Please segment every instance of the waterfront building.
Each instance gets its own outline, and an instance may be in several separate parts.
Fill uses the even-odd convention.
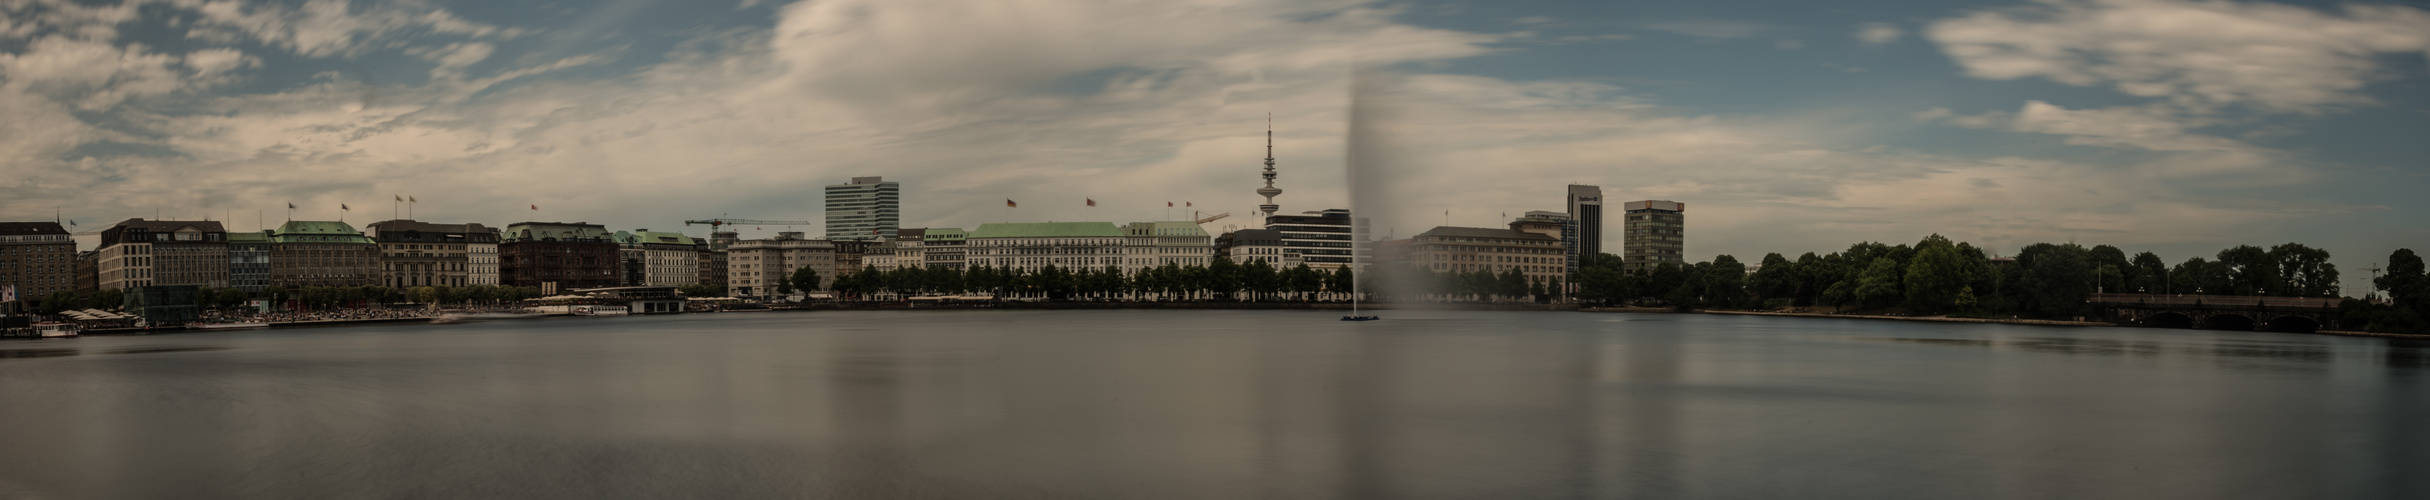
[[[891,241],[891,265],[878,264],[879,269],[912,268],[926,268],[926,228],[899,229]]]
[[[723,250],[708,250],[709,243],[701,243],[697,248],[696,257],[701,279],[700,284],[710,286],[717,290],[729,290],[729,264],[730,254]]]
[[[1122,267],[1127,239],[1125,231],[1109,222],[1042,222],[1038,223],[987,223],[970,232],[966,240],[966,261],[971,265],[985,265],[992,268],[1038,270],[1050,265],[1064,269]]]
[[[874,241],[894,233],[899,229],[901,212],[900,187],[898,183],[885,181],[880,177],[853,177],[849,183],[825,186],[826,235],[830,241]]]
[[[1628,201],[1624,206],[1624,268],[1631,271],[1651,269],[1664,263],[1685,264],[1684,247],[1684,203],[1660,200]]]
[[[775,238],[733,241],[727,249],[729,296],[741,298],[777,296],[778,282],[789,279],[798,268],[813,266],[819,273],[821,290],[835,278],[832,265],[835,260],[836,247],[833,241],[805,239],[802,232],[780,232]]]
[[[289,221],[268,233],[271,244],[271,285],[293,288],[312,287],[377,285],[381,283],[381,258],[379,245],[348,224],[340,221]]]
[[[217,288],[229,286],[226,230],[218,221],[156,221],[134,218],[116,224],[102,231],[96,265],[98,289],[117,290],[156,285],[194,285]]]
[[[75,285],[74,291],[81,293],[91,293],[99,290],[99,260],[100,252],[95,250],[79,251],[76,256],[74,275]]]
[[[1409,263],[1437,272],[1491,272],[1499,274],[1516,269],[1531,281],[1547,280],[1564,277],[1565,270],[1563,263],[1566,250],[1558,237],[1537,232],[1513,229],[1454,227],[1445,226],[1434,228],[1413,237],[1395,254]]]
[[[465,286],[482,284],[480,278],[495,282],[496,246],[500,237],[498,230],[477,223],[441,224],[399,219],[372,223],[366,226],[364,234],[379,245],[382,258],[380,280],[388,287],[405,288],[431,286]],[[477,268],[487,270],[486,276],[481,276]]]
[[[1169,264],[1184,267],[1209,265],[1214,255],[1213,238],[1201,227],[1193,221],[1156,221],[1131,223],[1123,228],[1122,271],[1128,274]]]
[[[1348,209],[1329,209],[1296,215],[1268,216],[1266,229],[1278,231],[1287,257],[1321,270],[1329,270],[1348,266],[1353,262],[1354,240],[1362,231]]]
[[[252,293],[262,292],[272,284],[272,242],[269,231],[239,231],[227,233],[228,243],[229,283],[230,287]]]
[[[1299,253],[1287,251],[1279,231],[1271,229],[1244,229],[1225,234],[1217,238],[1216,249],[1218,256],[1244,266],[1254,260],[1263,260],[1278,268],[1296,267],[1302,263]]]
[[[0,296],[7,296],[26,303],[35,303],[54,292],[71,291],[75,288],[76,249],[70,233],[58,222],[0,222],[0,292]]]
[[[897,243],[891,239],[885,239],[873,243],[866,248],[863,258],[864,264],[879,271],[891,270],[896,267],[895,256],[897,249]]]
[[[575,289],[614,287],[619,281],[618,245],[613,241],[613,234],[598,224],[550,222],[521,222],[508,225],[498,246],[500,280],[503,285],[540,288],[541,293],[551,295]]]
[[[927,228],[921,233],[922,245],[921,257],[926,266],[932,269],[944,269],[961,270],[965,268],[965,249],[968,233],[960,228]]]
[[[1582,252],[1577,251],[1580,235],[1580,224],[1567,213],[1544,211],[1529,211],[1510,225],[1513,229],[1550,235],[1561,239],[1564,250],[1564,275],[1574,275],[1577,271]]]
[[[1575,222],[1577,228],[1575,241],[1571,248],[1570,260],[1574,271],[1576,262],[1586,256],[1591,256],[1603,253],[1601,245],[1603,228],[1603,200],[1599,186],[1573,184],[1566,187],[1566,204],[1570,218]]]
[[[651,231],[647,229],[637,229],[630,232],[618,232],[614,237],[620,247],[620,258],[624,259],[624,267],[626,286],[674,287],[701,283],[700,245],[698,241],[680,233]]]

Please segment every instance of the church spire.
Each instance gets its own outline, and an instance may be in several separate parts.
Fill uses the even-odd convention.
[[[1275,187],[1274,182],[1277,176],[1273,151],[1271,117],[1270,112],[1268,118],[1267,143],[1267,154],[1264,160],[1264,169],[1262,175],[1265,181],[1265,186],[1255,191],[1266,199],[1266,203],[1259,206],[1259,210],[1267,217],[1271,217],[1279,210],[1279,206],[1274,202],[1274,197],[1282,193],[1281,189]]]

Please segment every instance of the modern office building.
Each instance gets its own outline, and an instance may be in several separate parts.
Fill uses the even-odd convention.
[[[1235,263],[1244,265],[1256,260],[1262,260],[1277,268],[1296,267],[1302,263],[1299,254],[1286,251],[1280,231],[1269,229],[1244,229],[1225,234],[1217,238],[1216,249],[1219,258],[1225,258]]]
[[[1577,271],[1581,254],[1577,252],[1580,229],[1578,222],[1567,213],[1544,211],[1530,211],[1510,224],[1513,229],[1551,235],[1561,239],[1564,250],[1564,275],[1573,275]]]
[[[900,228],[901,204],[899,184],[874,177],[853,177],[849,183],[825,186],[826,238],[832,241],[875,241],[894,234]]]
[[[399,219],[372,223],[366,226],[364,234],[380,245],[382,259],[381,270],[383,285],[399,288],[434,286],[465,286],[496,283],[496,246],[500,237],[499,230],[476,223],[442,224]]]
[[[1307,212],[1300,215],[1275,215],[1267,218],[1266,229],[1277,231],[1281,239],[1287,259],[1307,264],[1313,268],[1325,270],[1349,266],[1353,261],[1354,241],[1363,231],[1347,209],[1328,209],[1321,211]]]
[[[701,283],[699,242],[681,233],[651,231],[647,229],[639,229],[629,232],[618,232],[614,237],[620,248],[621,269],[626,286],[678,287]]]
[[[1566,193],[1566,204],[1570,218],[1574,220],[1577,227],[1576,243],[1571,246],[1573,261],[1585,257],[1604,253],[1601,236],[1603,232],[1603,198],[1599,187],[1588,185],[1568,185]]]
[[[382,284],[380,246],[347,223],[336,221],[289,221],[267,233],[271,243],[271,285],[291,288],[343,286],[361,286]]]
[[[805,239],[803,232],[779,232],[775,238],[733,241],[727,248],[729,296],[741,298],[761,298],[778,296],[779,283],[790,278],[800,268],[811,267],[819,273],[820,289],[824,289],[836,277],[833,267],[835,260],[836,247],[833,241]]]
[[[269,231],[240,231],[227,233],[228,245],[229,279],[230,287],[249,292],[261,292],[272,285],[272,242]]]
[[[498,246],[500,279],[503,285],[540,288],[542,294],[553,295],[578,289],[613,287],[620,283],[619,249],[610,232],[599,224],[550,222],[519,222],[508,226]]]
[[[1664,263],[1685,264],[1684,247],[1684,203],[1660,200],[1631,201],[1625,204],[1624,240],[1624,268],[1631,271],[1651,269]]]
[[[947,269],[960,270],[965,268],[967,232],[959,228],[926,228],[922,235],[922,259],[930,269]]]
[[[1410,239],[1396,256],[1422,268],[1440,272],[1484,272],[1502,273],[1515,269],[1531,281],[1546,281],[1565,276],[1564,260],[1566,251],[1558,237],[1533,231],[1513,229],[1453,227],[1445,226],[1431,229]]]
[[[966,261],[973,266],[984,265],[997,269],[1017,269],[1038,270],[1050,265],[1063,269],[1117,267],[1122,265],[1127,238],[1124,230],[1109,222],[1044,222],[1040,223],[987,223],[970,232],[966,241]]]
[[[0,222],[0,293],[0,302],[11,298],[28,304],[37,302],[52,293],[75,290],[76,247],[68,231],[58,222]]]
[[[96,270],[99,289],[116,290],[159,285],[193,285],[216,288],[229,286],[229,276],[226,231],[218,221],[154,221],[136,218],[120,222],[102,232],[98,250]]]
[[[1212,237],[1193,221],[1134,222],[1124,227],[1123,254],[1121,270],[1127,274],[1170,264],[1182,267],[1207,266],[1214,256]]]

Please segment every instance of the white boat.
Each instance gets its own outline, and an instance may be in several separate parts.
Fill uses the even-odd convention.
[[[187,325],[186,328],[200,330],[217,330],[240,329],[267,328],[269,324],[260,322],[251,322],[247,323],[230,323],[208,324],[195,324]]]
[[[573,307],[571,313],[578,316],[622,316],[629,315],[629,308],[625,306],[603,305],[579,305]]]
[[[39,337],[44,338],[58,338],[75,337],[79,335],[80,331],[76,325],[71,323],[37,323],[32,326]]]

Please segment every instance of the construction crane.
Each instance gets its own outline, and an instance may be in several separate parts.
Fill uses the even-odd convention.
[[[1227,212],[1201,218],[1195,220],[1197,224],[1204,224],[1228,217],[1230,214]]]
[[[785,226],[808,225],[813,223],[809,221],[790,221],[762,220],[727,218],[714,218],[702,220],[684,220],[686,226],[698,224],[704,224],[712,226],[713,233],[719,230],[721,226],[730,224],[739,225],[747,224],[756,225],[766,225]]]

